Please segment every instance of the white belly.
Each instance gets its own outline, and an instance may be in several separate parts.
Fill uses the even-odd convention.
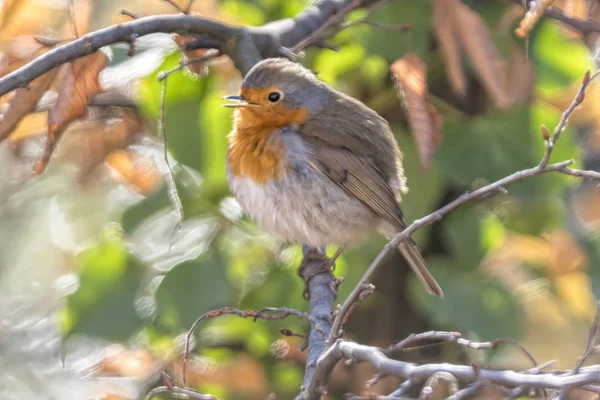
[[[257,184],[249,177],[235,177],[228,171],[230,188],[246,213],[260,225],[262,229],[286,241],[320,247],[330,244],[345,244],[359,240],[376,228],[376,216],[362,202],[348,195],[328,178],[309,166],[310,150],[305,148],[303,142],[292,133],[286,139],[286,148],[292,151],[286,156],[290,166],[285,175],[278,179],[271,180],[264,184]]]

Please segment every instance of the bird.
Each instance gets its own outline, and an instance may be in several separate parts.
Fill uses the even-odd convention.
[[[232,102],[223,105],[234,108],[233,127],[228,137],[227,160],[227,179],[232,192],[244,211],[265,231],[287,242],[321,248],[330,245],[346,246],[358,243],[376,231],[391,239],[406,228],[400,202],[407,189],[403,168],[401,151],[386,120],[360,101],[335,89],[299,63],[282,58],[268,58],[257,63],[243,78],[238,94],[223,98]],[[442,297],[443,291],[431,273],[417,245],[411,237],[397,245],[400,251],[428,293]]]

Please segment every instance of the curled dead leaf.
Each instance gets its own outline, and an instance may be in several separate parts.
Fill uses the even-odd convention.
[[[415,137],[422,166],[428,168],[437,147],[442,139],[441,131],[443,119],[434,106],[429,102],[428,98],[426,78],[427,70],[426,64],[414,53],[409,53],[392,64],[391,70],[397,81],[408,117],[408,121],[412,132]]]
[[[492,40],[490,32],[483,18],[460,0],[435,0],[434,7],[434,24],[436,36],[442,52],[448,73],[448,77],[451,88],[458,96],[464,96],[466,89],[466,80],[462,66],[461,57],[462,48],[471,60],[484,87],[498,106],[504,108],[510,106],[510,98],[505,89],[506,73],[506,66],[504,61]]]
[[[439,44],[447,71],[449,84],[455,94],[463,98],[466,94],[466,78],[463,70],[461,56],[461,45],[457,38],[456,29],[456,20],[453,18],[454,8],[457,2],[454,0],[434,0],[433,23],[437,40]]]
[[[504,108],[510,106],[510,100],[505,89],[505,76],[506,64],[492,40],[489,29],[484,20],[481,16],[466,5],[460,1],[456,1],[456,5],[454,8],[454,15],[457,31],[464,49],[471,60],[484,86],[498,107]]]
[[[22,119],[36,107],[37,103],[43,92],[47,90],[58,73],[59,66],[39,77],[29,84],[28,88],[20,88],[15,91],[6,105],[0,117],[0,142],[7,138],[17,126]]]
[[[76,60],[67,66],[67,70],[58,95],[56,103],[52,109],[48,112],[48,132],[46,145],[42,156],[35,169],[36,174],[40,174],[45,168],[61,134],[70,123],[84,114],[87,108],[87,103],[103,90],[98,79],[101,71],[107,65],[108,59],[105,53],[99,51],[97,52]]]

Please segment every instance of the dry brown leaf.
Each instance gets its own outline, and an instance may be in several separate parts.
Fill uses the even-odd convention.
[[[454,3],[452,7],[454,11],[453,16],[457,32],[463,47],[471,60],[484,86],[496,104],[500,107],[504,108],[510,106],[510,101],[505,89],[505,63],[491,38],[490,32],[485,22],[482,17],[460,1],[456,0],[448,0]]]
[[[175,36],[174,39],[175,42],[178,46],[185,56],[187,60],[192,60],[204,56],[209,49],[198,49],[186,51],[185,48],[185,44],[195,40],[195,38],[190,36]],[[206,68],[205,63],[201,62],[194,62],[187,65],[187,69],[195,74],[200,75],[204,75],[206,72]]]
[[[534,72],[530,62],[527,61],[527,56],[520,46],[513,42],[511,42],[511,60],[507,70],[506,91],[511,104],[527,104],[531,100],[535,81]]]
[[[87,108],[87,103],[103,90],[98,80],[100,73],[107,64],[108,58],[105,53],[99,51],[97,52],[76,60],[69,65],[55,104],[48,114],[48,134],[44,152],[40,160],[36,165],[35,172],[39,175],[45,168],[55,147],[57,141],[64,130],[70,123],[84,114]]]
[[[45,90],[49,87],[56,75],[59,68],[55,68],[32,81],[28,88],[19,88],[14,92],[0,118],[0,142],[8,137],[23,118],[35,108],[40,97]]]
[[[427,69],[426,65],[415,53],[409,53],[392,64],[391,69],[399,85],[404,104],[408,117],[408,121],[412,132],[415,137],[422,165],[425,169],[429,167],[434,153],[442,138],[441,134],[441,130],[443,119],[436,109],[428,100],[427,85],[426,79]]]
[[[143,130],[143,123],[136,110],[128,109],[119,109],[117,116],[106,117],[102,119],[86,121],[79,123],[74,133],[79,133],[82,137],[82,141],[78,144],[83,154],[81,162],[81,178],[84,179],[99,165],[103,162],[110,153],[123,149],[135,141],[138,135]]]
[[[448,76],[448,80],[451,88],[456,95],[463,97],[466,95],[466,78],[463,70],[461,56],[461,45],[457,39],[456,26],[456,22],[453,15],[457,0],[435,0],[433,12],[433,25],[435,29],[435,33],[442,53]]]

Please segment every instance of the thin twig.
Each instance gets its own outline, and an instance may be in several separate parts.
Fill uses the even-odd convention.
[[[310,46],[316,43],[322,42],[324,38],[326,30],[335,25],[340,24],[348,13],[360,6],[361,3],[360,0],[354,0],[344,8],[331,15],[327,21],[323,24],[309,36],[304,39],[298,43],[292,48],[293,52],[297,53]]]
[[[128,16],[133,19],[135,20],[140,18],[141,17],[137,14],[129,11],[125,9],[122,9],[121,12],[122,15]]]
[[[596,72],[591,77],[589,71],[587,71],[584,76],[579,90],[569,107],[564,111],[559,122],[556,127],[552,136],[549,140],[546,140],[546,151],[544,156],[539,165],[539,166],[543,168],[547,165],[554,146],[559,139],[567,124],[569,118],[575,109],[582,103],[585,98],[585,92],[590,83],[597,77],[600,71]]]
[[[584,353],[578,360],[573,369],[572,373],[577,374],[582,366],[592,353],[593,353],[595,341],[597,336],[600,325],[600,300],[596,304],[596,313],[590,330],[587,344],[586,349]]]
[[[161,78],[164,73],[159,73],[159,81],[163,82],[160,99],[161,103],[160,116],[160,130],[163,138],[164,152],[164,158],[168,171],[166,182],[168,189],[168,196],[172,206],[177,215],[177,223],[175,227],[176,230],[182,229],[181,228],[184,217],[184,210],[177,189],[174,173],[169,159],[168,142],[168,138],[166,128],[166,105],[167,79]]]
[[[341,329],[344,330],[345,326],[346,326],[348,321],[356,308],[369,296],[375,291],[375,286],[371,284],[366,284],[361,287],[361,291],[359,295],[356,300],[347,312],[341,325]]]
[[[160,394],[165,393],[171,393],[175,394],[184,395],[190,398],[200,400],[217,400],[219,399],[211,395],[201,394],[192,389],[186,388],[181,388],[176,386],[170,387],[164,386],[160,386],[153,389],[146,395],[145,400],[151,400]]]
[[[194,2],[194,0],[189,0],[187,5],[185,9],[185,13],[187,16],[190,12]]]
[[[389,356],[391,354],[398,351],[407,351],[407,348],[414,343],[424,340],[437,340],[441,341],[439,344],[447,342],[456,344],[465,347],[475,349],[495,349],[502,344],[510,344],[518,348],[530,360],[534,367],[538,366],[537,360],[533,356],[521,343],[514,339],[500,339],[492,341],[482,342],[476,342],[462,338],[461,332],[432,331],[416,334],[412,334],[397,344],[390,346],[384,350],[382,348],[383,353]]]
[[[180,6],[176,0],[162,0],[168,3],[176,9],[183,14],[187,15],[188,13],[185,9]]]
[[[182,379],[184,387],[187,387],[186,369],[189,356],[190,348],[191,338],[199,324],[206,319],[219,317],[223,315],[236,315],[242,318],[252,318],[255,320],[282,320],[291,315],[301,318],[309,320],[312,326],[316,324],[312,317],[308,314],[294,309],[286,308],[267,307],[257,312],[252,310],[244,311],[229,307],[224,307],[219,309],[207,312],[201,316],[194,322],[186,335],[184,350],[184,357],[182,367]]]
[[[366,23],[371,16],[376,12],[380,10],[383,6],[389,2],[389,0],[381,0],[368,8],[364,16],[354,21],[349,21],[344,23],[340,25],[340,30],[343,30],[359,24]]]
[[[223,54],[218,50],[214,49],[210,49],[203,55],[198,57],[187,59],[189,58],[185,58],[180,61],[178,66],[171,68],[170,70],[164,71],[158,77],[159,81],[165,80],[173,73],[181,70],[191,64],[204,62],[217,57]]]

